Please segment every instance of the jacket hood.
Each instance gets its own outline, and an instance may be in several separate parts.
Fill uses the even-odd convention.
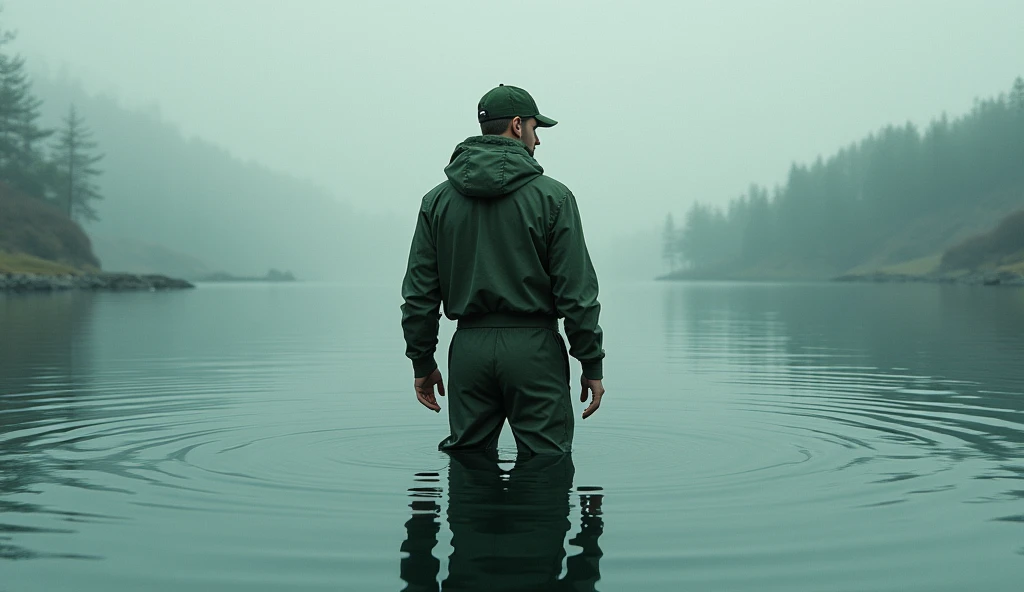
[[[453,154],[450,164],[445,168],[445,172],[454,189],[463,195],[476,198],[498,198],[514,192],[530,182],[543,173],[543,168],[526,150],[524,145],[516,140],[500,136],[489,135],[471,137],[458,145]]]

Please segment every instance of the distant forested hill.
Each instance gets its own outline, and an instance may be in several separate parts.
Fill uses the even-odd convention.
[[[911,125],[891,126],[810,165],[793,164],[785,185],[771,192],[757,185],[722,209],[698,203],[691,208],[679,228],[667,220],[663,255],[678,267],[672,277],[765,278],[819,278],[941,255],[950,247],[995,227],[1008,213],[1024,207],[1024,79],[1018,78],[1009,94],[977,102],[971,113],[952,120],[944,115],[922,131]]]
[[[87,225],[105,269],[117,271],[115,261],[127,265],[142,261],[167,261],[168,267],[260,276],[272,268],[293,271],[300,279],[367,278],[393,277],[404,262],[407,226],[388,219],[359,213],[316,185],[237,158],[208,141],[188,138],[154,112],[126,109],[110,97],[88,95],[75,83],[36,75],[32,86],[43,102],[42,118],[52,125],[74,104],[91,128],[104,156],[97,182],[104,199],[96,205],[99,221]]]

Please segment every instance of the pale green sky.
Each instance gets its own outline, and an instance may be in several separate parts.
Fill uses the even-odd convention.
[[[27,56],[33,69],[67,70],[91,91],[113,93],[129,106],[159,105],[164,118],[239,155],[313,180],[360,207],[411,214],[423,193],[443,179],[442,170],[456,142],[477,132],[474,114],[478,97],[499,82],[526,87],[559,126],[542,132],[537,156],[549,174],[570,186],[578,196],[591,240],[659,224],[668,210],[680,216],[693,199],[724,203],[754,181],[770,185],[783,181],[790,163],[826,155],[887,123],[925,122],[944,111],[957,115],[969,109],[974,99],[1004,92],[1024,69],[1024,2],[1013,0],[716,1],[534,2],[266,0],[5,0],[5,22],[20,32],[15,47]]]

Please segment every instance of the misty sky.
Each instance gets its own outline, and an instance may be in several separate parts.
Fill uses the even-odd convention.
[[[330,0],[5,0],[4,23],[20,33],[13,47],[28,57],[32,71],[67,71],[90,91],[114,94],[127,106],[158,107],[164,118],[241,156],[317,182],[361,208],[395,211],[411,220],[422,194],[443,179],[442,169],[457,142],[478,132],[474,114],[479,96],[499,82],[526,87],[559,126],[541,132],[536,156],[550,175],[566,183],[577,194],[591,240],[659,225],[668,211],[681,215],[693,199],[723,203],[754,182],[772,185],[783,181],[790,163],[827,155],[887,123],[925,122],[945,111],[957,116],[970,108],[974,99],[1004,92],[1024,70],[1024,1],[908,1],[524,2],[352,2]]]

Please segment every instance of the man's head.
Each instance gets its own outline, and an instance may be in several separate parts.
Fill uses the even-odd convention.
[[[535,101],[524,89],[511,86],[500,85],[484,95],[476,107],[482,135],[500,135],[521,141],[532,156],[536,147],[540,142],[536,132],[537,127],[552,127],[558,122],[540,114]]]
[[[527,119],[519,116],[488,121],[481,124],[481,135],[498,135],[518,140],[523,144],[530,156],[534,156],[535,147],[541,143],[535,131],[538,126],[538,120],[532,117]]]

